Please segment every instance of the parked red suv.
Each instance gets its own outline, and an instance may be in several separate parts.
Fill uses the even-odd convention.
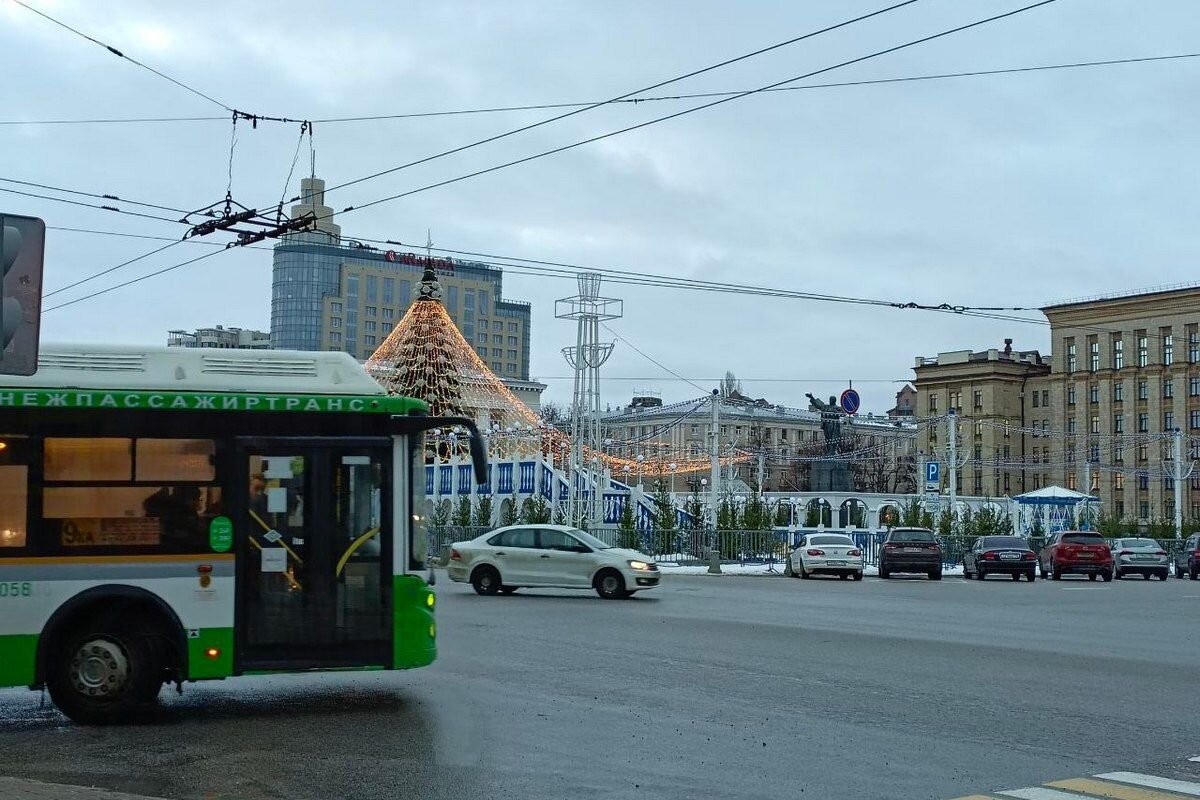
[[[1042,577],[1060,581],[1062,574],[1085,574],[1093,581],[1099,576],[1106,582],[1111,580],[1113,567],[1112,553],[1101,533],[1093,531],[1062,531],[1053,535],[1039,553],[1039,564]]]

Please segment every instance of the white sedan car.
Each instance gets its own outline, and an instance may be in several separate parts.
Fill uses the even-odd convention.
[[[805,535],[790,555],[787,565],[787,574],[801,578],[808,578],[814,574],[836,574],[842,579],[852,576],[855,581],[863,579],[863,553],[850,536],[842,534],[816,533]]]
[[[452,543],[447,568],[450,579],[459,582],[470,582],[479,595],[510,594],[523,587],[541,587],[595,589],[601,598],[623,599],[637,592],[659,586],[660,573],[652,558],[634,550],[611,547],[585,531],[567,526],[543,524],[528,524],[500,528],[469,541]]]

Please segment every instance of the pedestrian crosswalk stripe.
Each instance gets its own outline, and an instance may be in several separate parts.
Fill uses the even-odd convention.
[[[1007,797],[1019,798],[1021,800],[1082,800],[1078,794],[1038,787],[1002,791],[997,794]]]
[[[1047,786],[1066,789],[1085,794],[1090,797],[1107,798],[1114,800],[1181,800],[1179,795],[1162,791],[1091,779],[1083,778],[1050,782]]]
[[[956,800],[995,800],[992,796],[975,794],[975,795],[966,796],[953,799]]]
[[[1160,789],[1192,797],[1200,797],[1200,783],[1194,782],[1163,778],[1156,776],[1130,772],[1111,772],[1094,776],[1098,778]]]

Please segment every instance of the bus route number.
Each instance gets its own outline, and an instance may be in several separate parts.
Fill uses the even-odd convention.
[[[32,583],[28,582],[0,582],[0,599],[27,597],[32,596]]]

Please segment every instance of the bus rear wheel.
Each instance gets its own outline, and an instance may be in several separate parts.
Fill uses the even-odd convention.
[[[47,673],[47,686],[54,704],[72,720],[82,724],[101,725],[132,721],[142,716],[153,706],[162,684],[163,668],[160,657],[151,637],[127,627],[111,630],[88,628],[62,638],[60,647],[54,648]]]

